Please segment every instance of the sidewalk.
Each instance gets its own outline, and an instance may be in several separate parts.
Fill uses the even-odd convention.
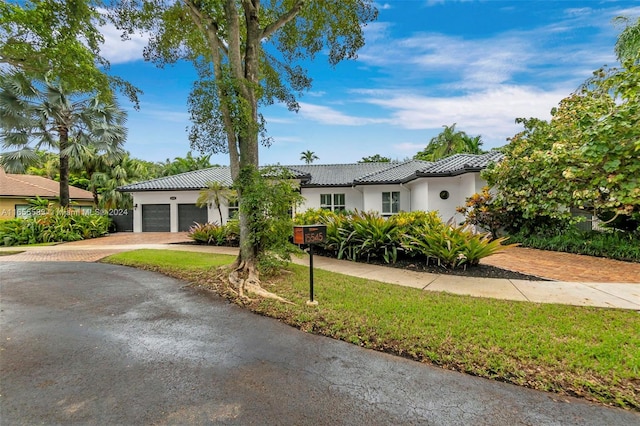
[[[509,300],[629,309],[640,311],[640,265],[582,256],[551,252],[519,248],[486,258],[483,263],[551,279],[561,274],[576,278],[553,281],[537,281],[478,278],[424,273],[315,256],[314,268],[430,291],[444,291],[456,294]],[[142,234],[127,233],[89,240],[50,246],[20,248],[24,253],[0,257],[0,263],[12,261],[83,261],[92,262],[114,253],[144,248],[217,253],[236,255],[236,248],[173,244],[190,241],[185,234],[146,233]],[[308,265],[308,257],[293,259],[296,264]],[[18,249],[1,247],[0,251],[10,251]],[[616,277],[622,277],[621,282],[611,282]]]

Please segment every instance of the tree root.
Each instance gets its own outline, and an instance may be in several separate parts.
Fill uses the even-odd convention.
[[[236,261],[231,267],[228,275],[229,289],[243,300],[249,302],[254,301],[246,293],[250,293],[262,298],[275,300],[289,304],[293,303],[275,294],[264,289],[261,285],[256,268],[242,261]]]

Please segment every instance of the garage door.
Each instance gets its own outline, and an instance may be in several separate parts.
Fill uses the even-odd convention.
[[[178,204],[178,220],[179,224],[178,229],[179,232],[183,232],[188,231],[191,226],[196,222],[202,224],[208,222],[208,215],[206,207],[198,207],[194,204]]]
[[[142,232],[170,232],[171,228],[170,221],[170,204],[146,204],[142,206]]]

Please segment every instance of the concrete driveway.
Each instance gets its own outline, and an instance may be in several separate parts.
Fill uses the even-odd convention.
[[[219,298],[184,287],[184,283],[159,274],[113,265],[73,262],[0,262],[0,371],[1,377],[0,422],[7,425],[40,424],[138,425],[203,424],[318,425],[322,424],[367,425],[430,424],[443,425],[623,425],[640,424],[639,414],[451,372],[322,337],[306,334],[269,318],[254,315]]]

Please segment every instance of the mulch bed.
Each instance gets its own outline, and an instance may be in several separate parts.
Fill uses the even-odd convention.
[[[482,264],[468,267],[461,267],[453,269],[443,267],[433,263],[428,264],[423,261],[416,261],[416,259],[398,258],[396,263],[388,264],[381,260],[371,258],[368,262],[364,261],[360,262],[421,272],[448,275],[464,276],[482,278],[490,278],[511,279],[535,281],[550,281],[543,278]],[[314,255],[318,255],[322,256],[335,258],[334,253],[324,251],[319,248],[314,248]],[[180,245],[203,245],[195,242],[181,242],[172,244]]]

